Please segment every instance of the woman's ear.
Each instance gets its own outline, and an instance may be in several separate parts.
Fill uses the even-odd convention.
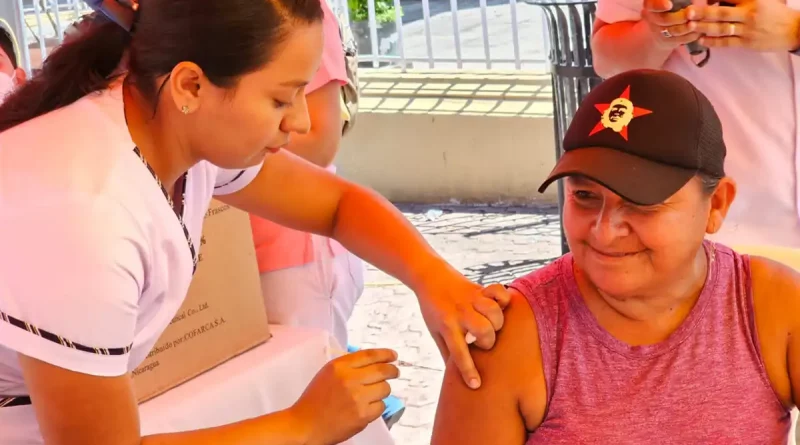
[[[172,70],[169,80],[172,96],[176,109],[180,111],[184,114],[189,114],[195,112],[200,106],[200,86],[203,80],[204,76],[202,69],[194,63],[190,62],[181,62]]]
[[[718,232],[721,228],[730,207],[736,195],[736,183],[731,177],[725,177],[720,180],[718,185],[712,194],[706,230],[707,234],[713,234]]]

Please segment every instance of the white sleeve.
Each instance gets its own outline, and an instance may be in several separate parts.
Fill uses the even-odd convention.
[[[0,334],[0,344],[17,352],[68,370],[98,376],[121,376],[129,371],[129,353],[133,340],[139,310],[138,305],[148,251],[144,249],[143,234],[129,213],[116,204],[97,198],[86,198],[57,203],[31,203],[21,208],[4,208],[0,216]]]
[[[613,23],[625,21],[638,21],[642,19],[641,12],[643,5],[643,0],[599,0],[597,5],[596,14],[596,18],[606,23]]]
[[[239,191],[248,185],[257,175],[261,168],[262,164],[246,169],[231,170],[219,168],[216,177],[216,181],[214,189],[214,195],[225,195],[234,193]]]

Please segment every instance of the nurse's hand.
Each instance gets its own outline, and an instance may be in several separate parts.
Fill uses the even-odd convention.
[[[497,331],[502,328],[504,320],[503,311],[510,301],[510,295],[504,286],[497,284],[484,288],[470,281],[452,268],[445,272],[433,273],[417,293],[425,321],[445,360],[451,357],[459,370],[465,383],[471,388],[476,389],[481,386],[481,380],[470,354],[466,336],[474,337],[474,345],[483,349],[491,349],[494,345]]]
[[[399,377],[399,370],[392,362],[397,361],[397,353],[388,349],[365,349],[333,360],[320,370],[295,405],[288,410],[297,421],[300,429],[305,432],[304,445],[331,445],[343,442],[365,429],[368,424],[380,417],[385,409],[384,399],[390,395],[391,389],[387,381]]]

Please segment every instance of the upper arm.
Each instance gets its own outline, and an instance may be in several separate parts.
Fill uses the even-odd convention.
[[[123,209],[99,199],[78,200],[55,204],[28,205],[24,210],[9,205],[0,217],[0,307],[4,316],[0,321],[0,344],[18,353],[23,376],[34,406],[42,433],[47,444],[119,444],[138,443],[139,434],[136,405],[128,376],[130,347],[133,341],[138,313],[139,288],[144,276],[145,252],[140,246],[137,228]]]
[[[341,136],[343,123],[341,109],[341,86],[340,82],[332,80],[311,92],[306,95],[307,106],[311,122],[311,131],[320,137],[324,138],[325,143],[330,143],[338,146]]]
[[[432,445],[521,445],[525,443],[528,431],[534,430],[542,421],[545,409],[546,392],[536,320],[528,303],[520,293],[512,289],[512,299],[505,311],[505,321],[503,329],[498,332],[495,347],[488,351],[471,348],[473,359],[482,379],[482,387],[474,391],[465,385],[455,365],[449,362],[445,374],[433,432]]]
[[[594,35],[604,27],[608,25],[608,23],[607,23],[602,20],[598,18],[596,18],[594,22],[593,27],[592,35]]]
[[[147,251],[143,248],[140,229],[119,206],[100,199],[89,198],[52,203],[29,204],[22,209],[12,204],[6,206],[0,218],[0,309],[4,316],[0,321],[0,344],[12,350],[72,371],[101,376],[118,376],[128,373],[129,350],[134,338],[141,284],[144,280]]]
[[[341,84],[336,81],[330,81],[306,95],[306,99],[310,122],[310,128],[308,133],[300,135],[293,135],[287,150],[321,167],[326,167],[332,164],[338,151],[342,136],[342,131],[344,123],[341,110]]]
[[[597,4],[596,15],[596,19],[606,24],[613,24],[619,22],[638,22],[642,17],[641,13],[643,6],[643,0],[599,0]],[[595,28],[595,33],[598,31]]]
[[[769,379],[777,395],[787,407],[800,400],[800,273],[776,261],[756,256],[752,256],[750,261],[755,324],[762,357]]]
[[[27,388],[28,386],[41,433],[47,445],[138,445],[141,441],[137,403],[135,399],[130,376],[126,374],[115,377],[98,377],[67,370],[24,355],[19,355],[20,361]]]
[[[243,189],[235,193],[220,197],[220,200],[255,215],[272,221],[289,228],[328,236],[332,236],[339,203],[343,195],[354,186],[340,177],[312,164],[285,150],[267,156],[260,171],[254,180]]]

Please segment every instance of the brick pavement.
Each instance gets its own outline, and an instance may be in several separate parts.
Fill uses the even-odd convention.
[[[504,282],[533,270],[548,262],[560,254],[558,214],[554,205],[542,205],[530,207],[493,207],[427,206],[410,205],[401,207],[405,214],[426,237],[436,250],[474,281],[485,284]],[[406,414],[393,429],[392,434],[398,445],[428,445],[433,424],[444,367],[441,357],[426,328],[414,296],[410,290],[392,278],[372,267],[368,267],[365,291],[350,322],[351,342],[362,347],[387,347],[396,349],[400,354],[401,378],[392,384],[394,394],[403,399],[407,406]]]

